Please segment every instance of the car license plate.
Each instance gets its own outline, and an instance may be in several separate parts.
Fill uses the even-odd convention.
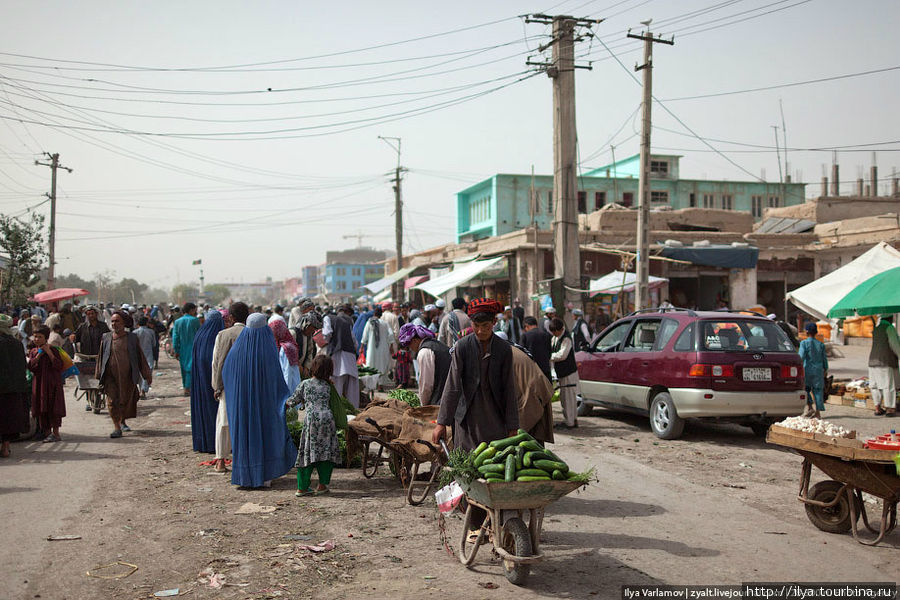
[[[771,368],[744,368],[742,372],[744,381],[771,381],[772,377]]]

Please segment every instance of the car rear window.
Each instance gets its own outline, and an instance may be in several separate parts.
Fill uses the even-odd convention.
[[[767,352],[795,352],[793,345],[781,329],[774,322],[753,320],[733,319],[735,320],[707,321],[702,322],[700,341],[702,348],[707,351],[739,352],[743,351],[750,352],[762,351]]]

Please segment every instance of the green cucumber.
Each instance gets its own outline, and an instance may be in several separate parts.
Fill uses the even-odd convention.
[[[516,477],[523,476],[529,476],[546,477],[551,475],[543,470],[534,468],[527,468],[516,471]]]
[[[488,483],[497,483],[504,482],[505,480],[501,478],[492,477],[488,477],[484,480]]]
[[[489,464],[478,467],[478,471],[483,474],[494,473],[503,474],[505,469],[504,465],[496,464]]]
[[[505,481],[510,482],[514,480],[516,475],[516,462],[515,457],[512,453],[506,458],[505,469]]]
[[[533,461],[533,465],[538,468],[542,469],[551,473],[555,470],[559,470],[563,473],[567,473],[569,469],[568,466],[564,462],[548,460],[536,460],[538,461]]]
[[[564,474],[561,470],[557,469],[552,472],[551,478],[554,480],[563,480],[567,479],[566,474]]]
[[[515,481],[524,482],[551,481],[550,477],[545,475],[540,477],[538,476],[525,476],[517,477]]]
[[[526,439],[533,441],[536,441],[534,437],[526,431],[520,428],[517,430],[517,434],[526,436]]]
[[[519,446],[516,455],[516,466],[517,470],[522,470],[524,466],[523,459],[524,461],[525,448]]]
[[[509,446],[513,446],[529,438],[528,433],[523,433],[525,434],[520,434],[510,437],[499,440],[492,441],[489,445],[497,449],[497,450],[501,450]]]
[[[471,452],[470,456],[474,458],[475,458],[482,452],[486,449],[488,445],[487,442],[482,442]]]
[[[545,450],[535,441],[531,440],[525,440],[527,441],[520,442],[519,446],[526,449],[526,451],[533,451],[540,452]]]
[[[476,468],[480,466],[489,458],[495,455],[497,451],[496,448],[488,447],[480,453],[474,460],[474,465]]]
[[[495,459],[499,461],[505,461],[506,457],[510,455],[514,455],[517,450],[518,446],[513,445],[505,448],[501,450],[495,455]]]
[[[549,455],[543,452],[538,452],[533,451],[529,452],[526,452],[524,456],[523,461],[524,466],[529,468],[534,466],[534,461],[539,460],[548,460],[550,459]]]

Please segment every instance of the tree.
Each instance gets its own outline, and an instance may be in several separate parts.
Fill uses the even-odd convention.
[[[80,288],[86,290],[90,293],[90,297],[97,297],[96,283],[93,281],[86,280],[75,274],[69,274],[67,275],[58,275],[55,279],[56,286],[59,288]]]
[[[204,287],[205,301],[211,305],[217,305],[224,304],[227,299],[231,297],[231,292],[227,286],[220,284],[211,284]]]
[[[148,287],[147,285],[139,282],[131,278],[123,278],[120,282],[114,285],[114,296],[119,299],[124,303],[140,303],[144,292]]]
[[[44,216],[36,213],[30,213],[30,221],[8,216],[0,216],[0,248],[8,257],[8,262],[0,280],[0,301],[14,304],[24,304],[40,280],[40,272],[45,266],[47,255],[44,233]]]
[[[197,285],[193,283],[187,284],[179,284],[173,287],[170,295],[173,302],[180,305],[188,301],[196,301],[198,294],[198,289]]]

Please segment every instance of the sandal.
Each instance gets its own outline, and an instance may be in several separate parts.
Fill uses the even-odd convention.
[[[43,439],[43,443],[51,443],[60,441],[60,438],[52,434]]]
[[[882,406],[878,404],[875,408],[874,413],[876,416],[880,416],[886,414],[886,412]]]
[[[111,433],[109,437],[112,438],[122,438],[123,434],[121,430],[116,430]]]
[[[327,488],[327,487],[323,490],[317,490],[313,493],[316,495],[322,495],[327,494],[330,492],[330,488]]]
[[[313,496],[317,493],[312,490],[298,490],[295,494],[296,497],[311,496]]]

